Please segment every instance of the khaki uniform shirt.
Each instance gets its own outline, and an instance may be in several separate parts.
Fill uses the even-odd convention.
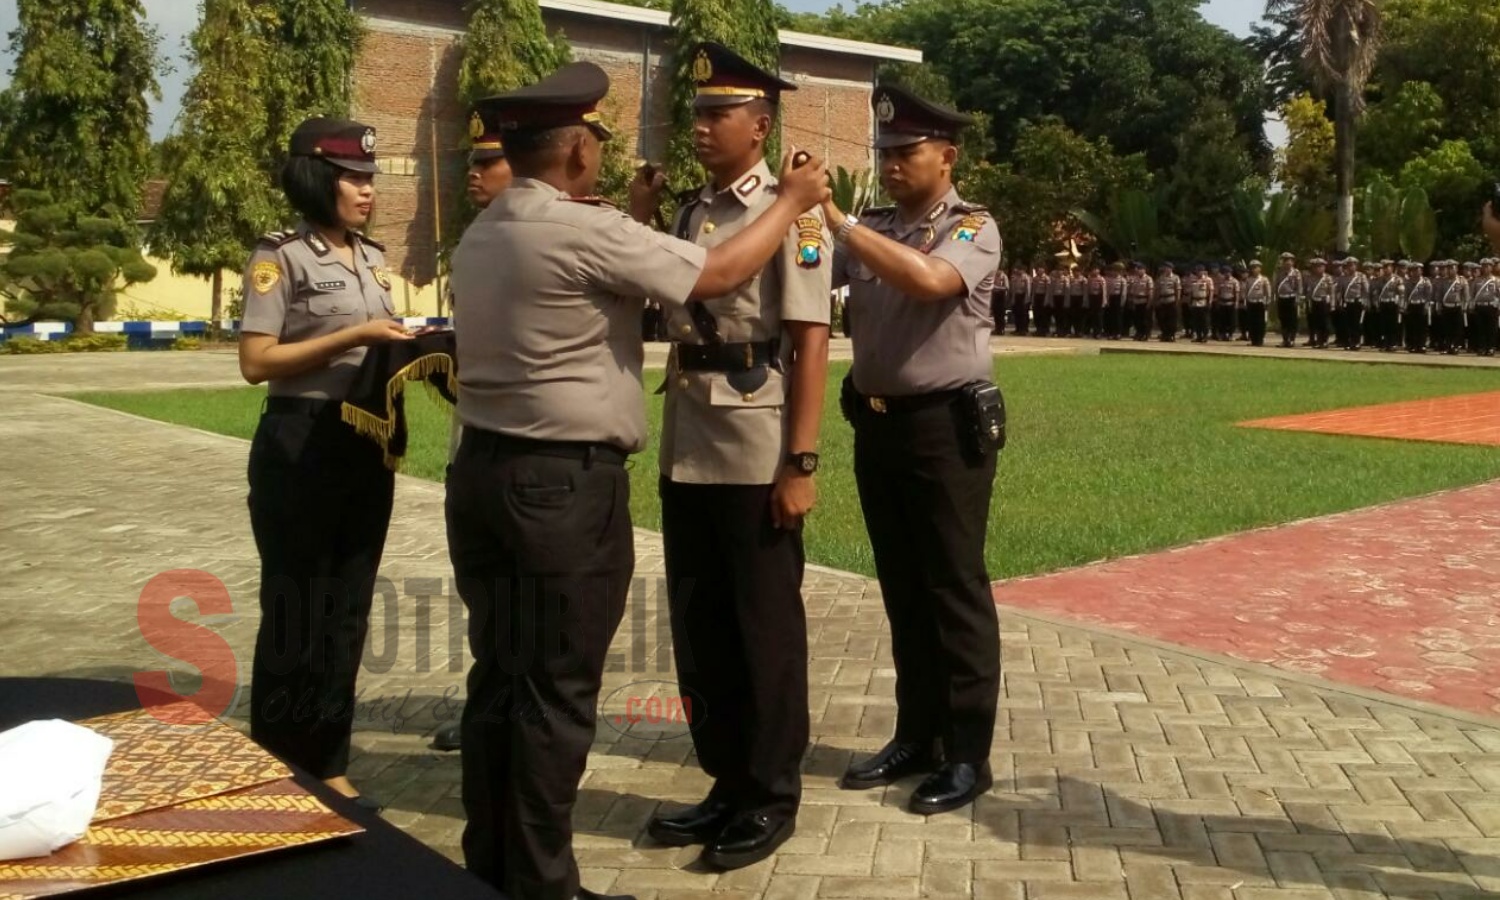
[[[1377,297],[1380,303],[1401,304],[1406,293],[1405,288],[1405,282],[1402,276],[1386,276]]]
[[[1500,304],[1500,278],[1490,274],[1490,276],[1479,276],[1472,284],[1472,303],[1476,306],[1492,306]]]
[[[1031,294],[1035,305],[1040,308],[1050,308],[1051,282],[1051,276],[1044,272],[1039,272],[1031,277]]]
[[[1444,286],[1439,296],[1439,304],[1445,307],[1466,307],[1468,303],[1468,280],[1461,275],[1448,281]]]
[[[1335,277],[1326,273],[1320,276],[1310,275],[1306,282],[1306,292],[1307,298],[1310,302],[1325,303],[1331,303],[1333,298],[1336,285]]]
[[[1303,275],[1301,271],[1294,268],[1289,270],[1279,270],[1276,276],[1276,296],[1280,299],[1300,299],[1303,293]]]
[[[270,234],[261,239],[245,272],[242,332],[275,336],[280,343],[295,343],[327,335],[377,319],[393,319],[395,310],[390,290],[391,280],[379,245],[353,232],[349,236],[355,263],[352,270],[311,225],[303,221],[293,231]],[[367,352],[367,347],[355,347],[329,360],[326,366],[291,377],[269,381],[268,396],[343,400]]]
[[[957,388],[973,381],[993,378],[989,341],[993,327],[990,305],[994,271],[1001,255],[1001,237],[996,223],[983,208],[963,202],[953,189],[924,216],[911,223],[903,222],[896,208],[869,210],[860,220],[877,233],[951,264],[961,277],[964,291],[950,298],[920,303],[880,280],[868,266],[840,247],[835,257],[834,284],[850,286],[850,302],[857,306],[853,372],[855,388],[862,394],[877,396],[907,396]]]
[[[1129,281],[1128,291],[1131,304],[1136,306],[1147,305],[1152,299],[1154,288],[1154,282],[1150,275],[1132,276]]]
[[[1011,283],[1012,304],[1030,304],[1032,297],[1032,277],[1024,272],[1013,277]]]
[[[706,249],[644,227],[613,207],[573,199],[545,182],[520,177],[470,225],[454,254],[451,280],[465,310],[455,330],[460,382],[458,412],[462,425],[527,439],[609,443],[631,453],[643,449],[647,438],[642,381],[641,315],[647,295],[671,310],[687,301],[706,261]]]
[[[1271,293],[1271,285],[1269,280],[1265,275],[1246,277],[1244,289],[1244,301],[1246,305],[1253,304],[1268,304]]]
[[[1367,301],[1369,289],[1368,278],[1361,272],[1351,277],[1342,286],[1340,295],[1342,304],[1346,305],[1352,303],[1363,303]]]
[[[675,346],[668,366],[659,471],[674,482],[755,485],[773,484],[787,454],[788,409],[786,385],[792,361],[790,342],[782,332],[785,320],[828,325],[832,275],[831,240],[818,209],[799,218],[783,239],[780,251],[759,274],[727,295],[703,301],[725,343],[781,341],[781,372],[772,367],[763,386],[745,393],[730,385],[726,372],[676,371],[676,344],[705,344],[686,307],[676,307],[668,318],[668,332]],[[679,210],[673,232],[707,248],[720,245],[750,225],[775,202],[777,181],[763,160],[732,187],[717,191],[709,184]]]
[[[1220,275],[1216,281],[1215,300],[1221,304],[1237,304],[1241,293],[1241,283],[1231,275]]]
[[[1163,304],[1175,303],[1181,298],[1182,282],[1180,276],[1173,274],[1158,276],[1155,283],[1155,292],[1158,303]]]

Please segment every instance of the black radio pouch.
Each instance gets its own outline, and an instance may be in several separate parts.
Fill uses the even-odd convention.
[[[855,415],[858,408],[858,396],[853,384],[852,371],[847,373],[842,381],[839,399],[840,410],[845,420],[851,424],[855,422]]]
[[[960,412],[963,422],[962,436],[966,451],[975,456],[983,457],[993,450],[1004,449],[1007,441],[1007,416],[1003,395],[998,386],[989,381],[974,381],[961,388]]]

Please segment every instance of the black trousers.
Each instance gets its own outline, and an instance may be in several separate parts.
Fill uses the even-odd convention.
[[[1247,303],[1242,313],[1242,320],[1243,326],[1252,346],[1262,346],[1267,330],[1267,306],[1263,303]]]
[[[896,668],[897,740],[924,743],[940,738],[949,761],[976,764],[988,759],[993,738],[1000,679],[998,619],[984,560],[985,534],[996,466],[995,450],[975,459],[961,450],[956,404],[948,403],[913,412],[880,414],[863,408],[855,416],[855,475],[891,633]]]
[[[270,411],[263,414],[251,445],[248,468],[250,520],[261,563],[259,601],[261,616],[251,670],[251,738],[271,752],[322,780],[343,775],[348,767],[357,673],[365,640],[374,587],[392,510],[394,475],[384,466],[382,450],[340,420],[337,403],[327,402],[296,411],[278,411],[273,397]]]
[[[1018,301],[1012,306],[1011,313],[1015,335],[1027,336],[1030,327],[1031,305],[1030,301]]]
[[[1234,306],[1230,303],[1220,303],[1216,302],[1211,309],[1213,338],[1222,341],[1232,340],[1234,323]]]
[[[1190,330],[1195,341],[1204,342],[1208,340],[1210,329],[1209,325],[1210,313],[1208,306],[1196,306],[1189,307],[1189,314]]]
[[[1084,331],[1087,337],[1098,338],[1104,335],[1104,304],[1102,296],[1091,296],[1088,300],[1088,305],[1085,311],[1085,324]]]
[[[1113,298],[1106,301],[1103,311],[1103,335],[1108,338],[1115,339],[1124,336],[1124,305],[1118,300]]]
[[[572,847],[572,811],[595,732],[599,690],[608,648],[624,612],[634,567],[628,479],[620,456],[573,458],[555,455],[578,445],[520,443],[467,427],[447,481],[446,515],[450,553],[461,596],[469,612],[469,643],[474,657],[462,719],[462,798],[468,820],[462,843],[468,869],[513,897],[570,900],[579,892],[579,878]]]
[[[1362,302],[1347,302],[1341,310],[1344,324],[1344,346],[1348,348],[1357,348],[1361,345],[1364,334],[1364,325],[1367,314],[1367,306]]]
[[[1048,301],[1044,300],[1033,304],[1034,329],[1037,336],[1045,337],[1050,336],[1052,313],[1052,309]]]
[[[1151,306],[1146,303],[1137,303],[1131,305],[1130,314],[1131,324],[1134,338],[1139,341],[1148,340],[1151,332]]]
[[[1431,320],[1431,308],[1426,305],[1409,305],[1405,311],[1404,318],[1405,344],[1406,348],[1409,352],[1426,351],[1428,343]]]
[[[1474,352],[1490,356],[1497,348],[1497,331],[1500,331],[1500,309],[1493,305],[1475,305],[1469,314],[1474,332]]]
[[[665,557],[675,659],[683,693],[702,705],[703,717],[694,717],[692,736],[700,766],[715,781],[709,796],[740,810],[796,815],[801,796],[800,767],[809,742],[807,621],[801,593],[804,559],[801,531],[776,529],[770,515],[772,486],[687,484],[660,479]]]
[[[1332,311],[1330,305],[1327,301],[1311,301],[1309,308],[1309,344],[1315,347],[1325,347],[1328,343],[1332,321]]]
[[[1465,313],[1462,307],[1454,306],[1442,306],[1441,311],[1441,319],[1442,349],[1446,352],[1457,352],[1464,349]]]
[[[1277,298],[1277,314],[1279,329],[1283,339],[1283,346],[1291,346],[1295,344],[1298,332],[1298,302],[1296,298]]]
[[[1178,330],[1178,309],[1176,303],[1168,302],[1159,304],[1156,309],[1156,317],[1161,339],[1168,341],[1175,340]]]
[[[1376,314],[1378,318],[1378,345],[1385,350],[1395,350],[1402,344],[1401,323],[1401,312],[1399,303],[1388,301],[1382,301],[1376,306]]]

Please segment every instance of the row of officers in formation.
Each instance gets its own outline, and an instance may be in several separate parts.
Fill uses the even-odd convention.
[[[991,378],[992,291],[1002,243],[996,221],[953,189],[958,133],[971,120],[894,86],[873,91],[880,178],[894,205],[850,215],[833,204],[824,161],[792,152],[774,171],[763,156],[787,82],[711,42],[692,51],[694,147],[710,181],[681,195],[671,227],[653,228],[665,180],[648,165],[632,181],[628,212],[594,197],[607,130],[597,109],[610,84],[599,66],[574,62],[538,83],[479,103],[473,112],[470,196],[481,209],[451,259],[460,434],[447,477],[446,534],[473,655],[459,734],[467,867],[508,895],[525,900],[588,898],[572,849],[572,813],[595,733],[607,651],[624,614],[636,562],[625,461],[647,445],[641,321],[647,297],[659,303],[671,342],[657,464],[673,655],[684,698],[693,700],[692,745],[711,788],[689,808],[662,807],[646,830],[661,845],[703,845],[702,863],[719,870],[745,867],[770,855],[795,832],[810,725],[802,526],[815,505],[832,290],[847,287],[858,328],[839,403],[854,433],[854,474],[890,629],[897,713],[890,743],[847,767],[841,787],[868,791],[911,777],[908,809],[927,816],[964,807],[988,790],[1000,681],[998,622],[985,563],[985,535],[1004,424],[1004,404]],[[262,240],[248,266],[240,364],[248,381],[269,384],[268,401],[249,453],[250,517],[261,559],[261,616],[251,688],[251,736],[346,795],[356,674],[394,497],[381,450],[342,421],[340,405],[377,345],[413,339],[396,320],[381,246],[361,234],[374,202],[375,130],[358,123],[318,119],[296,130],[281,183],[304,222]]]
[[[1171,263],[1162,264],[1153,278],[1143,263],[1112,263],[1106,270],[1095,265],[1082,272],[1070,265],[1030,269],[1019,266],[997,272],[993,297],[996,334],[1009,323],[1013,334],[1118,340],[1122,339],[1175,341],[1180,337],[1197,342],[1243,340],[1261,347],[1272,315],[1280,330],[1282,347],[1293,347],[1305,327],[1308,347],[1357,350],[1366,345],[1388,351],[1495,354],[1500,329],[1500,258],[1465,262],[1443,259],[1426,265],[1406,260],[1361,261],[1353,256],[1332,263],[1315,257],[1302,269],[1293,253],[1282,253],[1278,268],[1268,276],[1257,259],[1247,267],[1196,264],[1183,274]]]

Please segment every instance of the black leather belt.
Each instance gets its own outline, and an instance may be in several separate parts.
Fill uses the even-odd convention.
[[[589,464],[597,462],[623,467],[629,455],[615,445],[599,442],[550,441],[522,438],[465,426],[461,447],[467,448],[472,452],[491,454],[547,456],[575,460]]]
[[[677,363],[680,370],[726,372],[740,371],[776,365],[779,349],[779,340],[760,342],[729,343],[713,345],[675,344]]]
[[[327,399],[275,396],[271,396],[266,399],[264,410],[269,413],[285,414],[289,413],[302,414],[313,416],[337,411],[341,405],[340,401]]]
[[[876,396],[857,394],[860,408],[878,414],[904,414],[944,405],[950,403],[961,394],[961,389],[950,389],[931,393],[897,396]]]

